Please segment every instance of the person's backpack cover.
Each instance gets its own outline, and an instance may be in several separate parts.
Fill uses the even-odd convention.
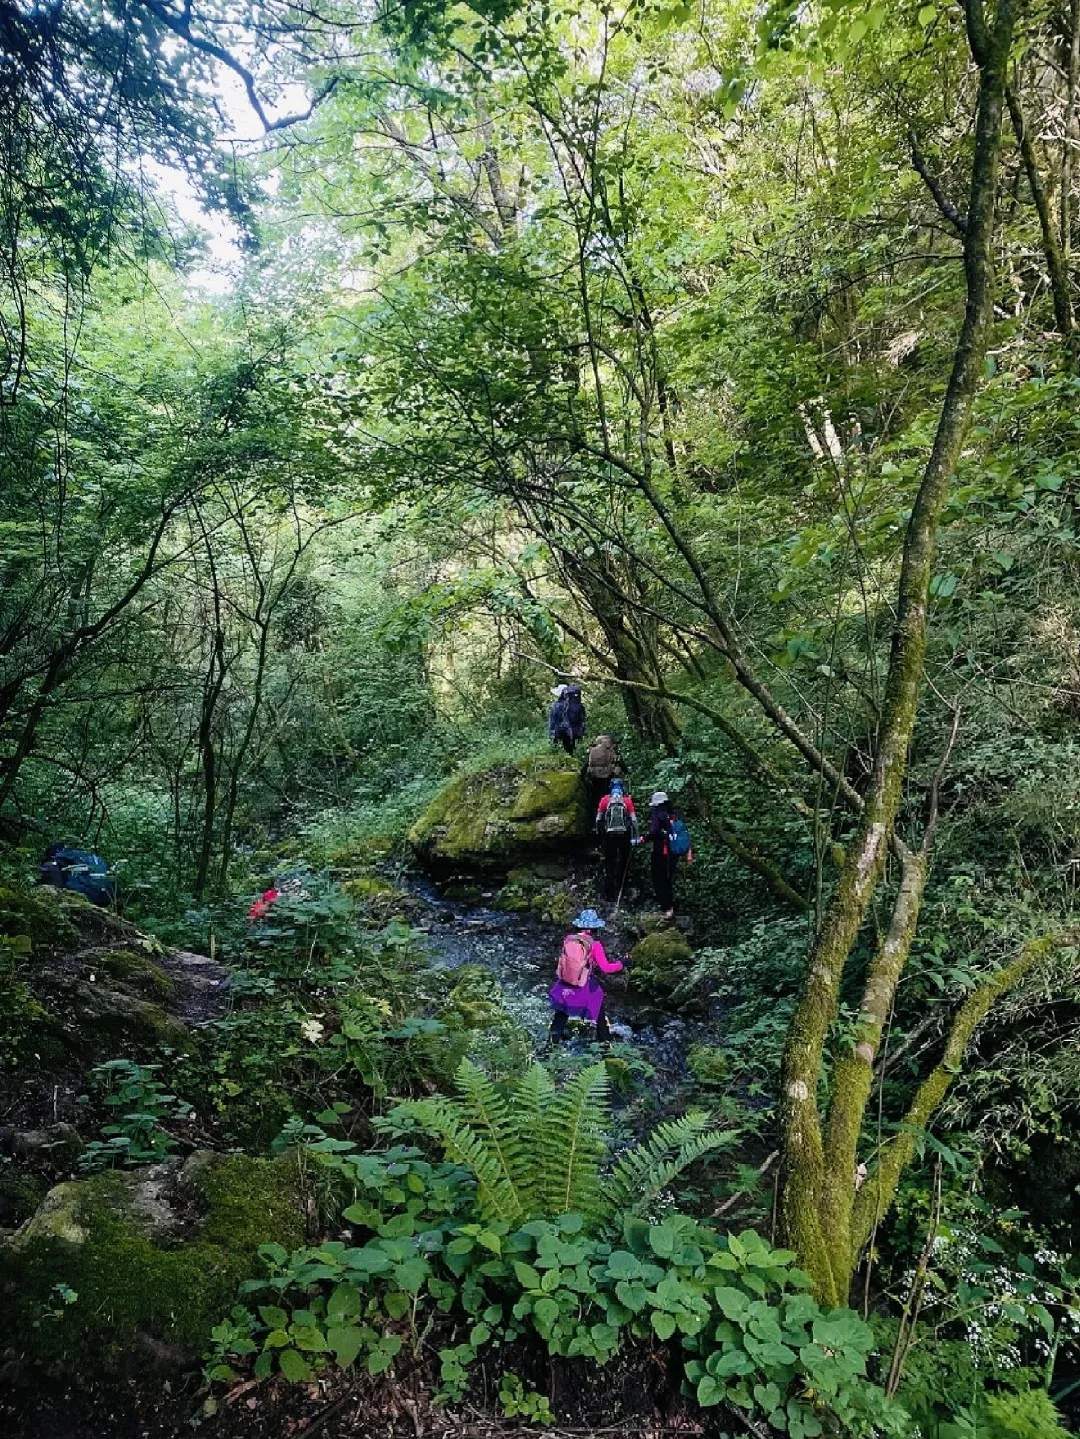
[[[557,976],[559,980],[570,987],[577,988],[584,987],[588,981],[591,962],[591,941],[586,940],[582,935],[574,933],[568,935],[564,938],[557,968]]]
[[[668,848],[671,855],[677,858],[685,857],[691,850],[691,841],[689,831],[683,820],[677,816],[672,816],[668,830]]]
[[[603,736],[592,745],[588,752],[587,767],[590,777],[597,779],[610,779],[615,769],[616,763],[616,752],[614,744],[608,737]]]
[[[629,832],[629,813],[624,796],[611,796],[604,812],[604,830],[607,835],[620,835]]]

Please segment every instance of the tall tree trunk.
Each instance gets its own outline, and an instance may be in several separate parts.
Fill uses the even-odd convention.
[[[845,1303],[852,1275],[852,1208],[855,1196],[855,1167],[835,1173],[826,1156],[818,1102],[826,1037],[837,1011],[843,972],[882,876],[899,808],[925,663],[929,593],[940,513],[960,451],[987,346],[992,316],[992,246],[1006,74],[1014,21],[1013,0],[1000,0],[992,27],[987,26],[980,0],[966,0],[969,40],[979,71],[974,153],[964,246],[966,308],[935,438],[907,527],[898,592],[897,617],[884,696],[878,748],[860,819],[808,958],[804,986],[790,1026],[783,1061],[781,1104],[782,1160],[780,1215],[782,1231],[811,1276],[816,1293],[824,1303]],[[864,1050],[859,1064],[872,1065]]]

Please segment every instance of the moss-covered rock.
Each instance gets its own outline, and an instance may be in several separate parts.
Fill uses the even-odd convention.
[[[144,954],[130,949],[119,949],[103,952],[95,958],[96,967],[111,977],[126,981],[133,988],[142,993],[162,999],[169,997],[175,992],[175,982],[163,969]]]
[[[565,865],[542,862],[534,865],[520,866],[510,871],[494,902],[496,908],[516,913],[527,912],[535,914],[544,921],[562,926],[569,925],[574,915],[581,906],[581,901],[571,890]]]
[[[122,982],[98,980],[95,972],[92,977],[50,976],[42,980],[51,1031],[60,1033],[69,1049],[75,1053],[111,1057],[119,1043],[125,1042],[145,1050],[185,1048],[191,1034],[185,1024],[159,1004],[134,993]]]
[[[36,1174],[23,1171],[10,1162],[0,1162],[0,1228],[13,1228],[23,1223],[37,1208],[42,1199],[46,1185]]]
[[[538,855],[560,853],[580,843],[589,833],[585,788],[580,770],[560,757],[536,756],[452,780],[437,796],[409,833],[409,842],[420,858],[434,868],[506,871]]]
[[[635,990],[651,998],[663,998],[669,996],[686,974],[692,955],[691,947],[677,930],[661,929],[648,934],[631,949],[631,984]]]
[[[344,881],[341,886],[343,892],[357,904],[364,918],[369,921],[384,923],[392,919],[406,919],[416,911],[418,903],[415,897],[400,889],[386,879],[374,874],[364,874]]]
[[[304,1238],[303,1207],[292,1162],[201,1153],[127,1174],[109,1173],[64,1183],[51,1190],[34,1216],[0,1248],[0,1294],[11,1317],[5,1341],[18,1347],[25,1359],[96,1365],[117,1372],[143,1367],[148,1359],[179,1368],[196,1360],[213,1326],[232,1304],[238,1282],[256,1271],[258,1246],[269,1241],[296,1247]],[[40,1322],[59,1284],[75,1291],[77,1298],[47,1322]]]
[[[0,936],[13,939],[24,935],[33,950],[54,948],[74,942],[78,933],[71,917],[72,906],[66,893],[49,886],[23,890],[0,885]]]

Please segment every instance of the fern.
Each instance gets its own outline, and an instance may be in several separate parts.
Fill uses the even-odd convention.
[[[520,1199],[513,1184],[508,1182],[497,1155],[483,1137],[472,1129],[458,1102],[443,1098],[406,1101],[395,1110],[395,1117],[410,1117],[425,1131],[440,1142],[447,1158],[471,1171],[476,1181],[478,1206],[483,1216],[516,1222],[521,1216]]]
[[[710,1118],[705,1111],[695,1110],[676,1120],[661,1122],[646,1140],[622,1156],[605,1182],[603,1189],[606,1210],[612,1214],[638,1213],[688,1167],[706,1154],[729,1145],[739,1138],[738,1130],[717,1131],[710,1128]]]
[[[522,1176],[528,1173],[522,1163],[523,1150],[517,1128],[509,1106],[494,1084],[479,1067],[466,1058],[462,1060],[455,1077],[455,1082],[462,1098],[466,1119],[489,1152],[509,1196],[514,1218],[527,1212]]]
[[[550,1113],[556,1097],[555,1085],[548,1071],[541,1064],[533,1064],[525,1071],[514,1091],[513,1115],[519,1152],[523,1160],[517,1186],[529,1215],[543,1213],[546,1209],[546,1166],[542,1159]]]
[[[587,1218],[598,1217],[601,1207],[599,1167],[605,1153],[603,1134],[609,1117],[609,1078],[606,1065],[602,1062],[584,1069],[557,1094],[550,1108],[542,1148],[544,1188],[547,1212],[553,1214],[577,1211]]]
[[[607,1150],[605,1134],[610,1118],[609,1076],[604,1062],[589,1066],[558,1090],[543,1065],[533,1064],[506,1095],[475,1065],[464,1059],[455,1076],[458,1098],[440,1097],[408,1101],[396,1107],[395,1116],[408,1117],[441,1144],[447,1158],[471,1171],[476,1180],[478,1209],[483,1217],[517,1224],[528,1218],[574,1212],[582,1215],[591,1228],[620,1224],[625,1213],[637,1213],[694,1161],[736,1139],[736,1131],[714,1132],[705,1111],[693,1111],[681,1118],[660,1123],[649,1138],[621,1157],[605,1180],[601,1173]]]

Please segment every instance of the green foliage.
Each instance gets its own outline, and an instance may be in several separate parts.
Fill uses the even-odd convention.
[[[520,1377],[512,1371],[506,1370],[501,1376],[499,1386],[499,1405],[506,1418],[519,1418],[544,1426],[554,1424],[554,1417],[548,1399],[535,1391],[526,1389]]]
[[[115,1115],[113,1121],[102,1128],[104,1139],[89,1141],[79,1158],[79,1168],[87,1173],[119,1165],[131,1167],[160,1160],[176,1147],[177,1141],[165,1126],[165,1121],[184,1122],[192,1117],[191,1106],[167,1091],[156,1075],[161,1066],[139,1064],[127,1059],[114,1059],[95,1066],[90,1073],[91,1082],[99,1093],[101,1104]]]
[[[680,1119],[660,1124],[646,1141],[619,1157],[609,1174],[602,1174],[609,1088],[606,1064],[589,1065],[557,1089],[543,1065],[531,1065],[506,1095],[475,1065],[465,1059],[456,1074],[458,1097],[415,1100],[396,1107],[389,1120],[398,1127],[417,1128],[437,1138],[449,1160],[466,1167],[476,1179],[479,1210],[483,1216],[512,1223],[540,1215],[579,1213],[593,1228],[617,1221],[617,1216],[641,1212],[685,1169],[706,1154],[731,1143],[735,1132],[716,1132],[704,1111],[692,1111]]]
[[[688,1383],[702,1406],[730,1405],[768,1420],[773,1429],[810,1438],[841,1422],[850,1432],[900,1430],[901,1420],[864,1376],[873,1335],[850,1310],[824,1311],[808,1296],[791,1252],[774,1249],[753,1230],[721,1237],[678,1212],[654,1222],[635,1216],[632,1204],[610,1211],[602,1233],[579,1212],[519,1223],[491,1216],[484,1206],[485,1185],[455,1163],[432,1166],[418,1150],[398,1147],[382,1155],[359,1155],[323,1137],[310,1146],[313,1157],[353,1183],[361,1197],[342,1216],[371,1236],[357,1246],[335,1240],[292,1253],[273,1245],[260,1251],[268,1274],[241,1286],[245,1294],[271,1297],[272,1302],[237,1306],[214,1334],[216,1355],[208,1370],[211,1379],[234,1381],[249,1363],[256,1377],[310,1378],[331,1364],[346,1367],[362,1360],[369,1373],[380,1373],[404,1348],[416,1349],[432,1321],[450,1339],[440,1350],[441,1389],[448,1399],[462,1396],[476,1355],[489,1345],[536,1335],[551,1353],[605,1363],[630,1342],[670,1344],[683,1359]],[[507,1384],[537,1421],[547,1418],[544,1405]],[[621,1170],[625,1187],[643,1170],[644,1155]],[[469,1077],[474,1103],[493,1101]]]
[[[1033,1389],[1014,1394],[996,1394],[988,1396],[984,1403],[982,1431],[989,1439],[1062,1439],[1066,1432],[1057,1409],[1045,1391]]]

